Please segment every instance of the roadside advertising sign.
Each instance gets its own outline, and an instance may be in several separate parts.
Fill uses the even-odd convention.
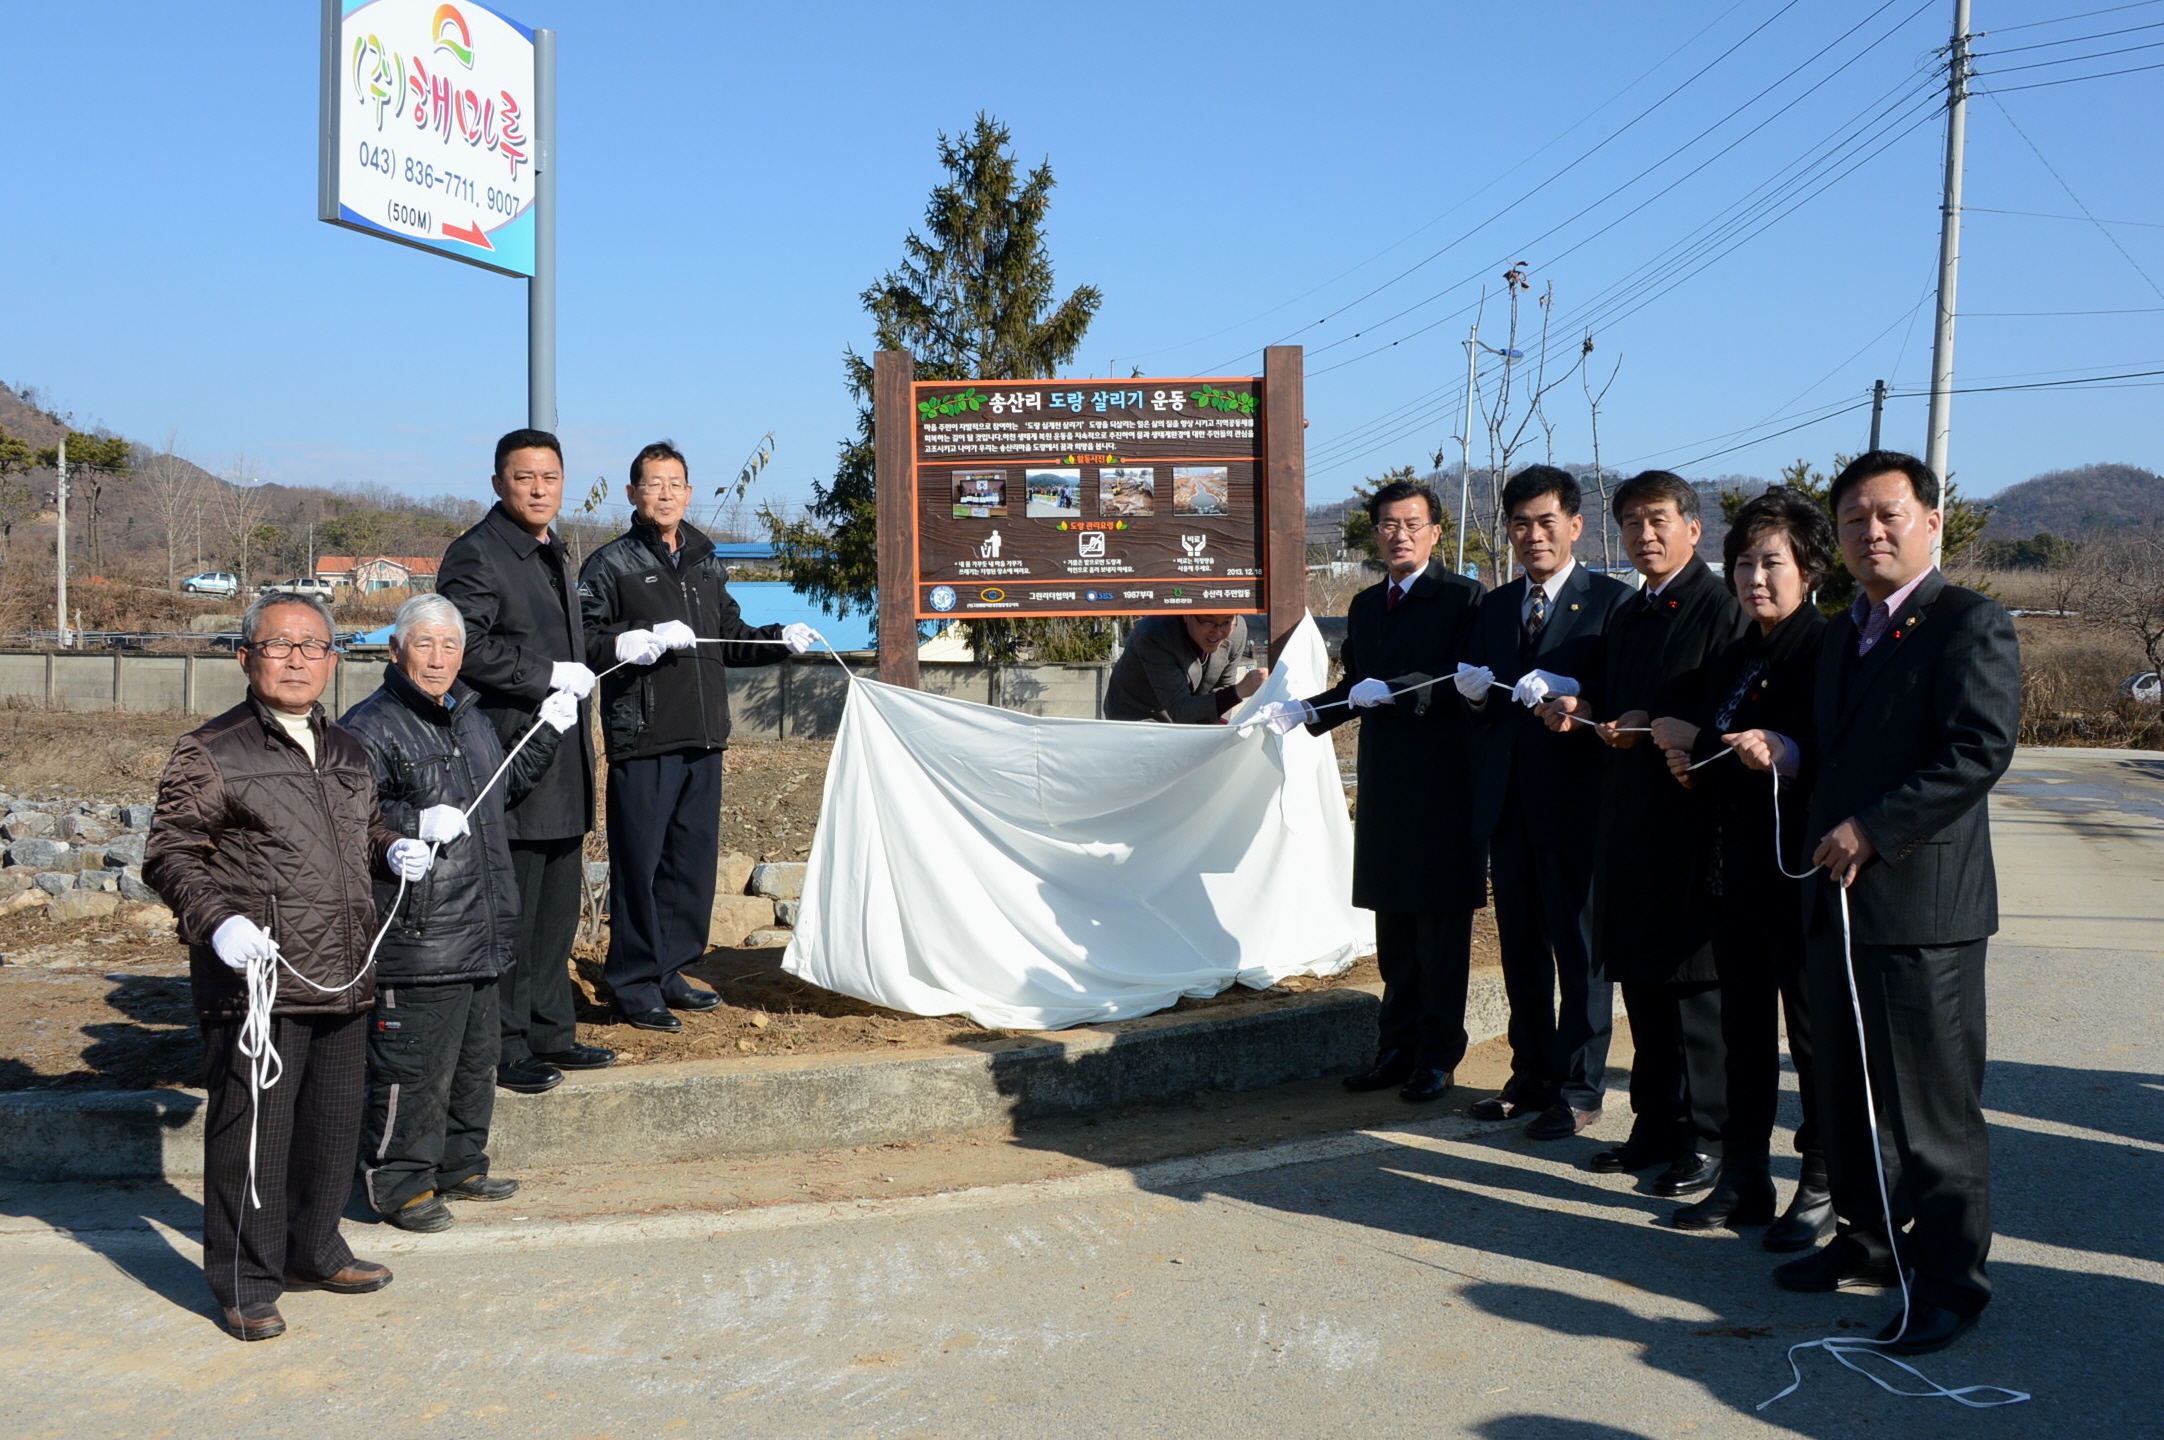
[[[533,30],[471,0],[326,0],[338,9],[335,24],[326,16],[318,218],[511,275],[530,278],[535,272],[534,168],[535,62]]]
[[[1259,483],[1263,454],[1261,378],[1221,378],[916,382],[913,386],[916,541],[916,613],[919,619],[1194,612],[1251,613],[1264,609],[1264,517]]]

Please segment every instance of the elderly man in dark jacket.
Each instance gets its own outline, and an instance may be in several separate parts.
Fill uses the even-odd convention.
[[[1259,688],[1266,677],[1260,669],[1235,682],[1231,672],[1249,645],[1245,618],[1235,615],[1178,614],[1147,617],[1136,625],[1108,679],[1104,708],[1105,719],[1188,724],[1213,724]]]
[[[1449,1093],[1468,1041],[1465,1025],[1473,912],[1486,902],[1486,850],[1472,829],[1466,714],[1448,686],[1466,650],[1481,600],[1480,586],[1430,560],[1440,533],[1441,501],[1430,488],[1412,481],[1382,486],[1368,502],[1388,576],[1350,602],[1340,684],[1307,700],[1277,702],[1258,710],[1256,718],[1281,732],[1304,720],[1318,734],[1361,716],[1352,901],[1376,912],[1377,958],[1385,984],[1376,1061],[1344,1084],[1357,1092],[1395,1087],[1406,1102],[1429,1103]]]
[[[602,704],[609,766],[610,944],[604,970],[622,1017],[636,1028],[669,1032],[682,1029],[674,1010],[705,1011],[721,1004],[717,994],[692,987],[679,972],[704,954],[713,905],[724,751],[730,730],[726,671],[731,666],[768,665],[809,649],[821,638],[805,624],[747,626],[727,588],[727,569],[709,539],[685,521],[691,495],[684,456],[663,440],[643,447],[632,460],[627,495],[634,510],[631,529],[588,557],[580,583],[591,664],[613,672],[603,683]]]
[[[468,625],[462,677],[507,746],[531,728],[543,700],[559,689],[582,701],[593,690],[572,562],[551,526],[563,500],[561,445],[548,432],[519,429],[498,440],[492,481],[499,503],[448,548],[439,571],[438,591],[456,605]],[[543,1092],[560,1083],[562,1070],[600,1068],[615,1062],[613,1050],[578,1042],[569,963],[582,898],[583,839],[594,823],[594,764],[589,727],[581,722],[525,797],[507,811],[510,849],[522,904],[514,964],[501,978],[498,997],[502,1040],[497,1083],[522,1094]]]
[[[377,900],[388,926],[378,951],[375,1006],[369,1025],[369,1091],[360,1168],[370,1206],[400,1228],[429,1233],[454,1223],[444,1200],[505,1200],[518,1182],[491,1176],[486,1152],[499,1050],[497,979],[513,962],[520,905],[507,837],[505,807],[525,795],[552,764],[562,736],[576,721],[578,706],[567,691],[555,691],[541,704],[541,722],[510,759],[470,688],[456,681],[465,643],[460,613],[440,595],[423,594],[400,606],[384,685],[341,719],[365,744],[385,824],[436,849],[436,863],[418,886],[377,884]]]
[[[189,944],[192,987],[206,1051],[204,1272],[229,1330],[244,1341],[273,1338],[286,1330],[276,1303],[286,1289],[308,1285],[350,1294],[380,1289],[392,1279],[386,1266],[356,1259],[338,1227],[350,1186],[365,1081],[365,1018],[374,994],[368,953],[376,925],[371,870],[418,880],[427,872],[427,848],[385,825],[360,741],[327,720],[318,702],[336,663],[330,615],[319,600],[279,594],[256,600],[244,618],[240,660],[250,682],[247,700],[179,739],[161,777],[143,873],[176,915],[179,936]],[[251,986],[275,989],[266,1035],[248,1024]]]

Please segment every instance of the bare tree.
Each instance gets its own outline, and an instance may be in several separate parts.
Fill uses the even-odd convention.
[[[2084,618],[2102,622],[2134,640],[2142,649],[2147,670],[2164,672],[2164,529],[2153,525],[2145,530],[2091,541],[2082,550],[2082,568],[2089,579],[2080,600]]]
[[[218,509],[232,553],[237,556],[235,573],[239,583],[240,598],[246,599],[249,583],[249,563],[251,548],[256,539],[263,501],[260,480],[251,480],[248,475],[249,463],[242,454],[235,458],[229,475],[217,491]]]
[[[1603,569],[1613,570],[1612,535],[1610,522],[1609,489],[1601,458],[1599,424],[1601,407],[1619,372],[1622,356],[1619,351],[1609,377],[1596,393],[1590,382],[1590,368],[1584,363],[1594,350],[1593,333],[1588,329],[1582,345],[1580,375],[1589,405],[1594,485],[1601,499],[1600,536]]]
[[[1505,573],[1511,564],[1502,491],[1530,428],[1538,423],[1548,436],[1552,460],[1552,435],[1543,404],[1546,395],[1573,375],[1583,362],[1583,351],[1569,367],[1550,380],[1548,372],[1549,327],[1553,304],[1552,283],[1536,302],[1541,312],[1538,344],[1533,361],[1533,379],[1524,385],[1516,379],[1516,367],[1526,359],[1519,349],[1522,298],[1532,286],[1524,262],[1516,262],[1503,274],[1510,313],[1506,343],[1497,353],[1503,365],[1492,399],[1478,391],[1480,411],[1488,435],[1488,503],[1484,527],[1486,547],[1495,560],[1495,578],[1498,585],[1510,577]],[[1513,406],[1523,400],[1524,413],[1515,415]]]
[[[164,533],[166,553],[166,577],[169,590],[178,586],[178,571],[188,524],[199,515],[202,498],[202,477],[200,471],[177,457],[177,431],[169,431],[162,450],[146,459],[141,467],[151,495],[154,511]]]

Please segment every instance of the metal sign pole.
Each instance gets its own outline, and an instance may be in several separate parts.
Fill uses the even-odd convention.
[[[556,360],[555,227],[556,177],[554,158],[556,138],[556,33],[546,28],[533,31],[535,79],[533,158],[534,271],[529,280],[529,426],[553,433],[557,427]]]
[[[58,443],[56,499],[58,518],[56,541],[57,580],[56,617],[57,641],[59,648],[69,648],[71,643],[68,621],[67,581],[68,577],[68,473],[65,434]]]

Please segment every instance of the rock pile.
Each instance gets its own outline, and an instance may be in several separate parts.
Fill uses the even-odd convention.
[[[160,898],[143,880],[141,869],[153,808],[147,804],[119,804],[95,801],[43,801],[0,795],[0,914],[41,907],[50,920],[69,921],[114,915],[123,903],[161,904]]]

